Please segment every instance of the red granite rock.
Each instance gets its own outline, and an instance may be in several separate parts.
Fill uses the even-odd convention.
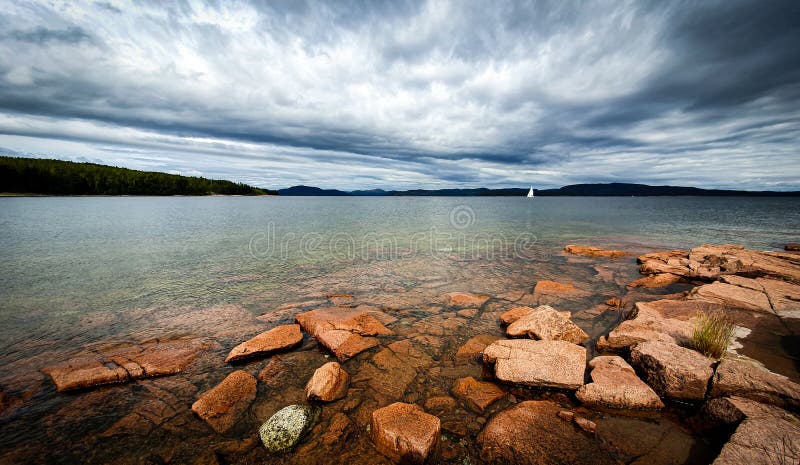
[[[628,253],[618,250],[609,250],[591,246],[577,245],[568,245],[563,249],[568,253],[590,257],[603,258],[617,258],[629,255]]]
[[[490,382],[478,381],[471,377],[457,379],[452,386],[451,393],[465,404],[469,408],[477,413],[481,413],[492,404],[505,396],[505,391],[495,384]]]
[[[645,381],[661,396],[674,399],[699,401],[704,399],[709,381],[713,373],[713,365],[714,361],[693,350],[685,348],[669,342],[647,341],[635,345],[631,350],[631,364],[644,373]]]
[[[586,360],[586,348],[569,342],[542,340],[518,339],[514,340],[499,340],[488,346],[483,353],[484,364],[494,365],[494,372],[497,379],[505,382],[537,387],[548,387],[575,390],[583,384]]]
[[[459,348],[456,354],[456,363],[462,363],[479,362],[481,358],[483,350],[490,344],[502,338],[498,336],[486,334],[482,334],[471,338]]]
[[[446,306],[457,308],[480,308],[489,298],[489,296],[475,294],[467,292],[451,292],[443,295],[443,300]]]
[[[505,332],[511,337],[526,337],[539,340],[561,340],[579,344],[588,339],[588,335],[571,321],[571,314],[568,310],[560,312],[547,305],[543,305],[533,309],[509,325]]]
[[[231,362],[253,357],[267,355],[278,351],[282,351],[290,349],[301,343],[303,338],[299,325],[295,324],[278,326],[254,337],[232,349],[226,358],[225,362]]]
[[[576,393],[576,397],[583,403],[591,407],[597,406],[610,408],[638,410],[661,409],[664,405],[656,393],[638,377],[632,367],[619,356],[599,356],[592,359],[589,363],[593,382],[580,387]]]
[[[350,375],[336,362],[330,362],[317,369],[312,377],[308,382],[305,389],[306,396],[310,400],[316,400],[326,402],[330,402],[344,397],[347,393],[350,381]]]
[[[438,418],[425,412],[416,405],[397,402],[386,407],[375,410],[372,415],[371,426],[371,436],[376,449],[382,454],[399,463],[410,464],[423,464],[434,456],[438,447],[441,431],[441,424]]]
[[[237,370],[230,374],[219,384],[210,390],[202,394],[192,406],[191,410],[212,427],[218,433],[223,434],[236,424],[240,417],[247,409],[255,398],[256,394],[257,381],[253,376],[241,370]]]

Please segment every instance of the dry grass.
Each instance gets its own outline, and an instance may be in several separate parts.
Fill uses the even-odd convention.
[[[714,312],[710,313],[700,313],[695,323],[692,338],[692,344],[694,349],[707,356],[716,359],[722,358],[726,352],[734,334],[735,324],[731,318],[722,312]]]

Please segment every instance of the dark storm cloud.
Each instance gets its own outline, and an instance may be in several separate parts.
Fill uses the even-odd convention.
[[[538,184],[549,186],[581,181],[637,181],[721,187],[800,189],[800,169],[795,168],[800,126],[800,4],[794,1],[733,1],[696,2],[526,1],[476,2],[417,1],[127,2],[116,1],[54,5],[36,1],[14,2],[0,18],[0,95],[0,146],[41,156],[84,157],[176,172],[199,172],[280,187],[298,183],[347,188]]]

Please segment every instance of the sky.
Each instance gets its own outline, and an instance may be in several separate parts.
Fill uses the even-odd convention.
[[[139,169],[229,179],[263,187],[280,188],[301,184],[346,190],[479,187],[550,187],[589,182],[630,182],[738,189],[800,190],[800,2],[794,0],[610,1],[300,1],[56,1],[5,0],[0,11],[0,154],[94,162]]]

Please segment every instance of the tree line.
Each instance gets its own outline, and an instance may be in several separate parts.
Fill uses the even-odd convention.
[[[261,189],[243,183],[154,172],[149,172],[89,163],[82,163],[50,159],[39,159],[16,157],[0,157],[0,192],[11,193],[57,195],[155,195],[159,196],[178,195],[254,195],[277,194],[276,191]]]

